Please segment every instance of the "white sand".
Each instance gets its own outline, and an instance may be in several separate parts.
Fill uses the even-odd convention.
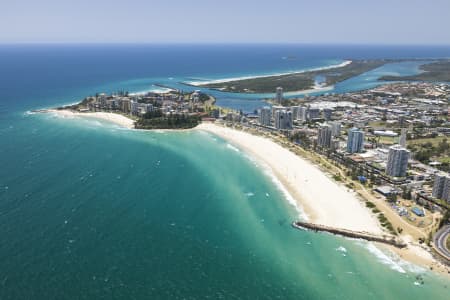
[[[352,63],[352,60],[347,60],[339,64],[332,65],[321,67],[313,68],[297,71],[278,73],[272,74],[258,75],[238,77],[227,78],[214,80],[204,81],[190,81],[185,83],[195,86],[201,86],[209,84],[214,84],[225,83],[233,81],[236,81],[252,79],[280,76],[295,74],[298,74],[315,71],[319,71],[333,69],[343,67],[348,65]]]
[[[126,128],[130,128],[130,129],[134,128],[134,120],[123,115],[118,114],[114,113],[102,112],[76,112],[68,110],[46,110],[49,112],[58,114],[59,116],[72,118],[73,117],[79,117],[92,118],[104,120],[111,122]]]
[[[357,197],[343,186],[335,182],[310,162],[298,156],[269,139],[209,123],[203,123],[196,128],[213,133],[225,139],[249,153],[269,167],[307,214],[311,222],[329,226],[357,231],[363,231],[378,234],[383,233],[378,223],[369,211]]]
[[[334,85],[330,85],[332,86],[315,86],[311,89],[300,90],[296,91],[286,92],[283,94],[286,96],[295,96],[301,94],[307,94],[320,92],[324,92],[329,91],[334,89]]]

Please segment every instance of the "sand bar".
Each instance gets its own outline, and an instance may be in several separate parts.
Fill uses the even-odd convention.
[[[199,87],[210,84],[214,84],[225,83],[234,81],[238,81],[252,79],[272,77],[285,76],[285,75],[300,74],[304,73],[311,72],[326,70],[344,67],[352,63],[352,60],[347,60],[339,64],[337,64],[321,67],[313,68],[297,71],[285,72],[272,74],[258,75],[248,76],[236,77],[220,79],[213,80],[197,81],[188,81],[183,83],[194,86],[199,86]]]

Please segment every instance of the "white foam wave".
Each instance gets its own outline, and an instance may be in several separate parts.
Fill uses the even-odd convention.
[[[377,260],[386,265],[390,266],[391,269],[400,273],[406,273],[406,272],[402,267],[399,262],[395,257],[391,257],[379,249],[374,245],[372,243],[368,243],[367,242],[366,247],[369,251],[371,253],[376,256]]]
[[[75,119],[76,117],[75,115],[71,114],[63,114],[59,113],[56,111],[52,112],[51,111],[48,115],[52,118],[63,119]]]
[[[154,88],[147,90],[150,92],[161,94],[168,93],[173,91],[175,90],[168,88],[164,88],[160,87],[158,88]]]
[[[251,161],[257,167],[263,170],[264,175],[270,178],[272,182],[281,193],[288,203],[292,205],[299,214],[299,217],[306,221],[309,220],[308,216],[301,206],[298,203],[284,186],[281,182],[275,175],[272,170],[267,164],[263,162],[258,160],[252,156],[244,152],[244,157]],[[267,192],[266,197],[270,196]]]
[[[161,129],[153,129],[152,132],[160,134],[167,134],[168,132],[167,130]]]
[[[231,144],[227,143],[226,147],[240,153],[244,157],[250,161],[258,168],[262,169],[264,174],[265,175],[270,178],[272,182],[281,193],[288,203],[292,205],[299,214],[299,217],[307,222],[309,220],[308,216],[301,206],[297,202],[289,192],[275,175],[270,167],[265,163],[255,158],[251,155],[245,152],[242,152]],[[271,195],[269,193],[265,193],[266,197],[268,197]],[[210,137],[214,137],[214,135],[207,133]]]
[[[391,265],[391,268],[394,269],[403,270],[399,273],[404,273],[408,272],[418,274],[422,274],[428,271],[426,268],[416,265],[403,259],[394,252],[387,250],[381,250],[371,243],[360,239],[357,240],[353,239],[348,239],[351,240],[356,241],[357,244],[367,249],[374,255],[383,263],[387,265]]]
[[[227,142],[226,147],[236,152],[240,152],[240,150],[234,146],[228,143]]]
[[[427,270],[427,269],[422,267],[406,261],[399,258],[398,264],[408,271],[409,272],[418,274],[422,274],[428,271]]]
[[[104,123],[103,123],[99,121],[95,120],[95,121],[90,122],[91,124],[97,127],[100,126],[104,126]]]
[[[336,251],[340,252],[347,253],[347,249],[345,247],[341,246],[340,246],[334,250],[336,250]]]
[[[169,93],[175,91],[175,89],[169,88],[168,87],[152,86],[150,88],[138,91],[136,91],[130,94],[131,95],[135,95],[139,96],[140,95],[144,95],[150,92],[151,93],[162,94]]]

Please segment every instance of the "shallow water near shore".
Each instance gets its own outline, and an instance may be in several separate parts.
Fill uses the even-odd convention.
[[[400,295],[418,299],[428,295],[444,299],[446,281],[428,272],[422,274],[426,285],[414,286],[417,274],[393,259],[368,251],[369,245],[363,242],[355,242],[325,234],[317,234],[291,229],[290,222],[299,217],[299,212],[288,202],[267,173],[244,153],[227,142],[210,134],[196,131],[153,133],[125,130],[102,121],[57,118],[47,115],[29,115],[10,130],[15,133],[15,145],[2,145],[4,155],[16,158],[4,163],[0,177],[8,179],[1,184],[1,235],[8,243],[2,244],[1,253],[9,258],[2,261],[3,295],[13,298],[74,297],[81,292],[95,298],[110,294],[118,298],[151,296],[172,298],[217,296],[250,298],[258,296],[309,299],[328,297],[355,299],[389,299]],[[23,130],[28,127],[34,128],[32,135]]]
[[[28,114],[28,110],[69,102],[108,84],[98,83],[89,87],[86,82],[53,82],[43,80],[31,64],[26,78],[36,78],[37,82],[24,80],[21,84],[6,87],[8,74],[0,72],[4,93],[0,98],[0,252],[0,299],[120,299],[151,298],[174,299],[182,298],[309,299],[447,299],[449,292],[449,280],[374,250],[368,243],[333,236],[295,230],[289,224],[302,214],[286,198],[267,171],[239,148],[209,133],[197,131],[173,132],[145,132],[124,129],[105,121],[79,118],[66,119],[49,114]],[[81,68],[69,72],[71,78],[81,78]],[[108,78],[104,81],[120,82],[123,78]],[[98,69],[104,67],[99,61]]]

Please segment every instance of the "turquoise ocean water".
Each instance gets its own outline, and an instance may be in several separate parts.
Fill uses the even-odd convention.
[[[65,119],[56,116],[26,113],[31,109],[72,102],[90,93],[119,89],[136,91],[154,88],[152,83],[180,82],[189,78],[216,78],[323,66],[350,57],[379,55],[382,50],[393,56],[402,54],[426,58],[448,55],[450,49],[426,49],[409,54],[408,49],[349,49],[341,47],[318,54],[318,50],[298,46],[222,47],[212,46],[176,48],[159,46],[71,46],[6,46],[0,49],[0,165],[0,299],[278,299],[448,299],[449,280],[386,255],[367,243],[291,229],[290,222],[301,215],[271,175],[243,152],[219,138],[205,132],[143,132],[122,129],[116,125],[97,120]],[[416,63],[397,65],[370,72],[343,84],[340,91],[354,89],[376,84],[373,78],[382,72],[413,73],[418,71]],[[256,97],[216,94],[223,105],[251,110],[262,102]],[[281,58],[294,54],[305,59],[287,63]],[[425,285],[414,285],[419,274],[424,279]]]

